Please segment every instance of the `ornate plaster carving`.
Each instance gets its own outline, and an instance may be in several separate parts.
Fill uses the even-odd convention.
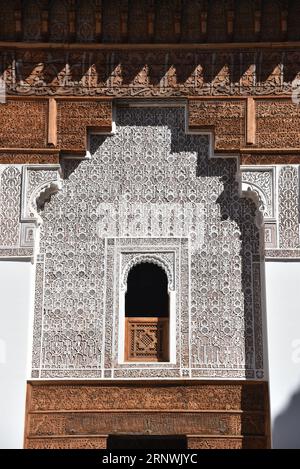
[[[169,261],[164,253],[146,253],[142,254],[140,253],[136,253],[129,256],[123,253],[122,259],[124,263],[124,257],[127,257],[125,266],[123,267],[121,288],[126,290],[127,286],[127,281],[128,275],[131,269],[135,266],[141,263],[152,263],[157,265],[162,268],[167,275],[168,281],[168,289],[173,291],[175,287],[174,276],[174,265]]]
[[[280,171],[278,180],[279,192],[279,239],[279,247],[284,249],[299,248],[300,244],[299,233],[299,166],[283,166]]]
[[[263,346],[257,318],[262,313],[260,303],[260,277],[253,282],[253,275],[259,275],[258,270],[253,268],[253,258],[259,258],[259,231],[255,224],[256,205],[250,200],[240,197],[239,185],[236,181],[236,159],[210,158],[210,135],[186,135],[184,108],[150,108],[146,106],[139,108],[116,108],[116,134],[107,136],[92,136],[90,148],[91,159],[80,162],[63,161],[64,186],[44,207],[42,218],[40,252],[45,255],[44,294],[36,297],[37,309],[43,308],[43,319],[37,319],[35,326],[35,337],[42,337],[42,351],[39,364],[35,362],[33,373],[43,377],[172,378],[184,376],[198,377],[259,378],[263,377]],[[118,341],[118,290],[115,283],[121,275],[118,252],[146,255],[175,249],[176,263],[175,285],[181,282],[180,292],[184,292],[177,303],[176,344],[176,364],[162,363],[160,367],[152,364],[118,364],[116,356]],[[167,210],[168,223],[154,220],[155,214],[148,210],[139,215],[136,211],[126,213],[135,220],[127,233],[125,227],[121,238],[113,225],[105,222],[99,209],[100,204],[111,204],[116,214],[124,200],[129,205],[174,204],[174,211]],[[202,238],[196,235],[199,223],[202,227]],[[142,226],[148,226],[148,234],[143,232]],[[186,230],[181,229],[187,217]],[[253,297],[257,306],[253,311]],[[183,209],[190,206],[192,211]]]
[[[33,256],[34,252],[34,248],[38,249],[38,233],[37,229],[42,220],[40,217],[39,212],[46,200],[49,200],[50,196],[61,188],[61,180],[59,172],[59,165],[51,165],[47,166],[37,165],[32,166],[8,165],[0,165],[0,217],[2,221],[0,227],[0,236],[1,256]]]

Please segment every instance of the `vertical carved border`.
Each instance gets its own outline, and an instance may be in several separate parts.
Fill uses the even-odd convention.
[[[36,378],[40,377],[40,372],[42,353],[42,343],[43,317],[44,295],[44,278],[45,264],[43,255],[39,255],[36,262],[35,283],[34,308],[33,338],[32,349],[32,378]]]
[[[190,321],[189,312],[189,242],[187,238],[108,238],[106,242],[106,294],[105,305],[104,374],[104,378],[136,378],[140,377],[147,378],[168,378],[184,376],[188,377],[190,373],[189,326]],[[174,283],[176,287],[176,303],[175,308],[176,320],[176,363],[152,363],[118,363],[119,329],[119,314],[120,294],[119,289],[122,283],[124,271],[121,267],[121,259],[122,253],[129,254],[134,254],[144,256],[155,252],[155,256],[174,254]]]
[[[295,248],[299,247],[299,210],[298,206],[299,202],[299,171],[298,167],[292,166],[283,166],[280,171],[278,180],[279,196],[278,202],[279,206],[279,248]]]
[[[180,305],[178,319],[180,326],[181,337],[180,344],[181,348],[180,353],[181,361],[180,365],[181,369],[181,375],[185,377],[190,376],[190,368],[191,364],[190,355],[190,344],[191,322],[189,307],[190,303],[190,258],[189,239],[181,239],[180,244],[179,269],[178,294],[178,298],[180,301]]]
[[[263,339],[263,335],[264,329],[263,328],[262,317],[264,313],[262,306],[262,299],[261,276],[261,266],[260,262],[252,262],[253,294],[253,304],[254,326],[254,336],[255,356],[255,360],[256,378],[262,379],[264,376],[264,356]]]

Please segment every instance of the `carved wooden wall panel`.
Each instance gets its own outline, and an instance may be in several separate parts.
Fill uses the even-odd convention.
[[[58,146],[63,150],[71,151],[74,150],[80,150],[84,152],[87,147],[87,131],[92,129],[95,131],[109,132],[111,130],[112,122],[112,115],[111,104],[109,101],[103,102],[61,101],[58,103],[57,120]]]
[[[179,384],[175,382],[136,382],[129,384],[123,381],[98,383],[94,382],[87,383],[83,386],[81,382],[65,382],[61,384],[54,382],[42,382],[32,381],[30,388],[30,411],[35,412],[58,411],[62,408],[66,411],[83,411],[92,412],[96,410],[108,411],[126,409],[163,410],[165,411],[169,409],[191,411],[198,409],[205,410],[225,410],[238,411],[241,407],[255,413],[265,411],[265,397],[266,383],[258,383],[229,381],[217,383],[213,381],[199,382],[184,381]],[[129,388],[131,392],[126,392]]]
[[[239,438],[233,437],[229,438],[221,437],[217,438],[213,437],[212,438],[204,437],[188,437],[188,448],[191,449],[264,449],[268,447],[268,443],[266,437],[245,437]]]
[[[79,152],[83,156],[87,149],[87,135],[90,130],[96,131],[109,132],[112,125],[112,109],[110,100],[81,101],[63,100],[56,100],[54,104],[57,109],[57,113],[53,118],[49,112],[50,103],[48,99],[37,100],[31,99],[27,100],[9,100],[0,107],[0,159],[0,163],[6,164],[11,163],[16,164],[37,163],[41,164],[45,163],[52,164],[58,162],[61,151],[72,151]],[[52,125],[54,129],[53,134],[55,140],[49,139],[49,129]],[[33,151],[36,147],[40,151]]]
[[[107,449],[107,436],[99,437],[100,436],[95,437],[92,435],[87,438],[78,437],[66,438],[62,437],[58,438],[54,437],[40,437],[28,439],[26,445],[26,449]],[[253,447],[257,447],[255,443]]]
[[[193,100],[189,100],[189,125],[191,129],[210,128],[214,131],[216,149],[237,149],[245,145],[245,113],[246,105],[245,101],[217,101],[209,100],[205,101]]]
[[[215,382],[187,382],[166,383],[162,384],[141,382],[133,384],[123,383],[93,383],[88,384],[76,383],[42,383],[32,382],[28,386],[26,438],[25,442],[26,448],[81,448],[104,447],[107,435],[125,433],[164,435],[187,434],[189,448],[223,448],[268,447],[268,409],[267,386],[264,382],[259,384],[236,382],[225,383]]]
[[[33,100],[27,101],[23,101],[10,101],[2,105],[0,103],[0,140],[2,148],[3,147],[36,148],[46,147],[47,120],[48,104],[48,100],[34,101]]]
[[[264,101],[256,100],[257,125],[256,143],[259,147],[272,148],[300,148],[300,136],[299,132],[300,122],[300,118],[299,107],[290,100],[283,100],[279,101],[265,100]]]

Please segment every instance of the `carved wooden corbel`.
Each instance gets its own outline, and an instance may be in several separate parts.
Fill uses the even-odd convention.
[[[281,5],[280,20],[281,34],[282,40],[285,40],[287,36],[288,28],[288,1],[286,0],[282,0]]]
[[[95,23],[95,35],[97,43],[102,41],[102,0],[96,0],[96,4]]]
[[[259,37],[261,33],[261,0],[255,0],[255,4],[254,21],[254,32],[257,40]]]
[[[69,31],[69,40],[70,42],[74,42],[75,41],[76,33],[76,7],[75,0],[70,0],[70,8],[68,13]]]
[[[207,2],[206,0],[202,2],[200,17],[200,29],[203,43],[204,42],[205,42],[207,38],[207,25],[208,11],[208,7]]]
[[[16,40],[21,40],[23,32],[22,17],[22,8],[20,0],[19,2],[18,0],[16,8],[14,12],[15,24],[15,30]]]
[[[122,42],[128,42],[128,0],[123,0],[122,5],[121,3],[120,23],[120,29]]]
[[[42,38],[44,42],[47,42],[49,38],[49,13],[48,4],[47,7],[42,9],[41,16],[41,32]]]
[[[152,42],[154,38],[154,33],[155,15],[155,7],[154,0],[150,0],[149,8],[147,17],[148,33],[149,42]]]
[[[174,16],[174,31],[175,39],[178,43],[180,41],[182,29],[182,4],[181,0],[177,0],[175,7]]]
[[[234,2],[230,1],[229,1],[227,5],[227,10],[226,14],[227,18],[227,33],[228,39],[230,42],[233,38],[234,28],[234,21],[235,13],[234,6]]]

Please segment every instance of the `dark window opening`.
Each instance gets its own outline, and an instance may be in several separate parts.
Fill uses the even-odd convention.
[[[127,284],[127,291],[125,299],[125,313],[126,317],[169,317],[169,306],[168,283],[167,275],[161,267],[151,263],[142,263],[133,267],[129,273]]]
[[[168,279],[166,274],[162,268],[152,263],[142,263],[133,267],[128,274],[127,286],[127,290],[125,298],[125,359],[128,361],[169,361],[169,306]]]

